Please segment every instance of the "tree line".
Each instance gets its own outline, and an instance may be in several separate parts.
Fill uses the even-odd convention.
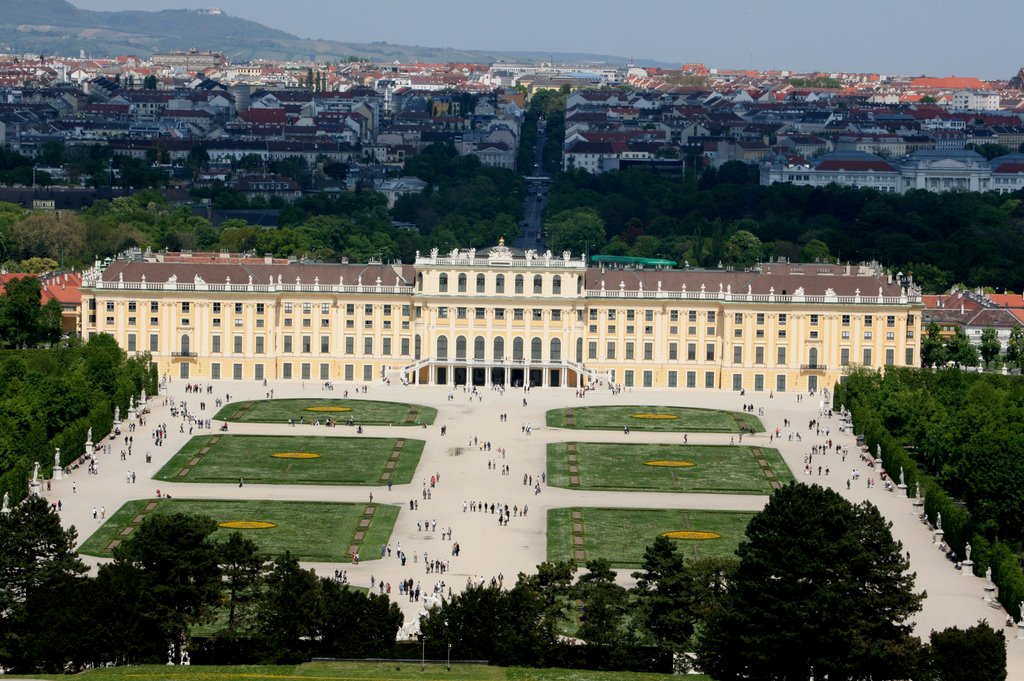
[[[29,478],[35,461],[41,463],[41,475],[48,477],[53,466],[55,449],[60,448],[62,466],[74,465],[84,452],[89,428],[96,436],[111,431],[115,406],[126,414],[131,396],[140,394],[142,388],[152,395],[157,393],[156,376],[147,356],[141,355],[129,358],[109,335],[100,334],[83,344],[75,336],[51,348],[0,351],[0,495],[6,492],[14,503],[27,495]],[[4,319],[6,303],[0,306],[0,320]]]
[[[617,255],[669,258],[693,266],[750,266],[761,258],[784,257],[794,260],[875,260],[913,275],[926,291],[943,291],[956,283],[1024,290],[1024,271],[1018,265],[1024,255],[1024,213],[1020,194],[909,192],[901,195],[833,185],[819,188],[788,185],[759,186],[755,168],[739,162],[728,162],[719,169],[706,169],[694,185],[683,178],[634,169],[592,175],[580,170],[561,173],[552,185],[544,222],[554,250],[566,248]]]
[[[835,392],[835,405],[845,404],[852,412],[855,427],[863,433],[869,448],[880,447],[886,471],[904,470],[909,494],[915,495],[919,484],[928,518],[934,524],[941,512],[945,541],[958,561],[966,558],[966,544],[971,543],[975,574],[984,575],[990,567],[1001,604],[1019,621],[1024,615],[1019,609],[1024,596],[1024,578],[1020,566],[1024,541],[1024,383],[1019,377],[968,373],[952,367],[935,371],[891,367],[883,375],[863,370],[853,371]]]

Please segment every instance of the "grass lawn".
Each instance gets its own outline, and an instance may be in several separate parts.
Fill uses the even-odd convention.
[[[176,482],[237,483],[240,477],[251,483],[289,484],[361,485],[405,484],[411,481],[423,451],[424,441],[400,438],[272,436],[213,434],[191,438],[154,477],[159,480]]]
[[[581,442],[549,443],[547,450],[547,467],[548,485],[577,489],[665,491],[671,492],[754,494],[771,494],[771,479],[783,485],[795,479],[776,449],[761,447],[657,444],[616,444]],[[767,467],[762,467],[758,460],[766,462]]]
[[[286,423],[291,418],[295,423],[333,420],[339,424],[413,426],[432,424],[436,417],[436,408],[406,403],[353,399],[304,399],[281,399],[234,402],[227,404],[219,410],[214,419],[219,420],[245,422]]]
[[[670,675],[623,672],[602,672],[586,670],[507,668],[493,666],[452,664],[451,671],[446,671],[444,663],[429,663],[422,673],[418,659],[401,663],[365,662],[315,662],[294,666],[174,666],[150,665],[107,668],[90,670],[75,676],[85,681],[123,681],[143,679],[160,679],[170,681],[269,681],[275,679],[304,679],[328,681],[437,681],[441,679],[459,681],[662,681],[674,678]],[[707,681],[709,677],[688,675],[686,680]],[[63,679],[68,677],[56,675],[45,676],[39,675],[31,678]]]
[[[548,511],[547,536],[548,544],[547,557],[548,561],[575,560],[581,564],[590,559],[599,558],[607,559],[613,567],[635,569],[641,566],[645,549],[663,532],[680,531],[698,531],[718,533],[720,538],[699,540],[678,539],[679,553],[687,558],[728,557],[733,555],[744,534],[747,524],[755,514],[751,512],[651,509],[579,508],[561,508]],[[585,558],[575,554],[578,550],[585,551]],[[573,512],[580,514],[579,519],[574,519]]]
[[[643,674],[631,672],[594,672],[587,670],[543,669],[525,669],[517,667],[490,667],[483,665],[452,665],[452,672],[445,671],[444,664],[428,663],[425,671],[421,673],[419,659],[413,662],[395,663],[310,663],[304,665],[259,667],[254,665],[226,667],[168,667],[160,665],[146,665],[135,667],[115,667],[108,669],[95,669],[75,675],[84,681],[121,681],[143,679],[165,679],[169,681],[265,681],[269,679],[313,679],[325,681],[438,681],[443,678],[458,681],[661,681],[674,678],[666,674]],[[46,679],[64,679],[69,677],[52,675],[32,675],[27,678]],[[708,676],[687,676],[687,681],[708,681]]]
[[[546,415],[547,426],[554,427],[579,429],[622,430],[624,426],[637,431],[676,432],[740,432],[741,426],[759,432],[765,431],[757,416],[740,412],[681,407],[631,405],[627,406],[611,406],[572,407],[549,410]]]
[[[348,547],[355,543],[357,532],[363,531],[360,554],[362,560],[379,559],[381,545],[388,542],[399,511],[397,506],[373,504],[369,506],[375,509],[367,527],[360,528],[366,504],[355,504],[254,500],[239,501],[174,499],[146,499],[127,502],[88,538],[78,552],[98,556],[111,556],[110,542],[125,539],[125,529],[138,527],[147,514],[180,513],[208,515],[217,522],[240,521],[257,521],[275,524],[272,528],[239,530],[220,528],[213,535],[214,539],[226,538],[230,532],[237,531],[257,542],[261,550],[270,555],[279,555],[288,549],[301,561],[324,562],[349,562]]]

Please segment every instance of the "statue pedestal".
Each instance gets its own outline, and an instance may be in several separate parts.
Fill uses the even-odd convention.
[[[41,496],[41,489],[42,485],[41,482],[36,480],[29,483],[29,490],[30,496],[36,497]]]
[[[880,471],[882,470],[883,462],[881,458],[875,458],[874,461],[874,465],[876,469],[876,470]]]
[[[1021,621],[1018,625],[1016,638],[1019,640],[1024,640],[1024,621]]]
[[[137,414],[135,409],[134,407],[128,410],[128,421],[133,421],[137,418]]]
[[[912,505],[916,507],[920,507],[923,506],[923,500],[920,498],[916,497],[912,499]]]
[[[961,571],[964,576],[973,576],[973,567],[974,563],[970,560],[966,560],[961,563]]]
[[[53,472],[53,480],[63,480],[63,468],[58,466],[59,467],[54,467]]]
[[[907,485],[903,483],[901,483],[897,485],[897,487],[898,489],[905,490],[907,489]]]
[[[940,529],[934,531],[933,542],[941,542],[944,536],[944,531]]]
[[[985,601],[991,603],[994,601],[994,597],[995,587],[991,582],[987,582],[984,586],[985,595],[984,598]]]

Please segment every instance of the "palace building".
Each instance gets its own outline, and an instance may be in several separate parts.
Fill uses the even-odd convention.
[[[817,389],[835,383],[851,365],[874,367],[920,365],[921,291],[910,281],[895,279],[876,265],[763,263],[747,271],[651,268],[639,260],[619,269],[596,266],[565,252],[560,254],[515,251],[503,245],[416,256],[414,264],[324,264],[224,254],[131,254],[85,274],[82,286],[82,334],[110,333],[128,353],[149,352],[161,375],[189,379],[369,381],[400,380],[421,384],[577,387],[598,381],[640,387],[786,391]]]

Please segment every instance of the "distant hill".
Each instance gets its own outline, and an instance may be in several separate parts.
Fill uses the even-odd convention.
[[[223,52],[230,60],[239,62],[253,59],[338,61],[353,56],[382,61],[420,62],[487,62],[501,59],[534,60],[554,58],[566,62],[601,62],[621,65],[626,59],[607,55],[553,53],[536,54],[523,52],[507,53],[396,45],[383,42],[355,43],[305,39],[255,22],[221,13],[214,14],[201,10],[128,11],[106,12],[79,9],[65,0],[0,0],[0,52],[76,56],[81,52],[92,57],[109,57],[117,55],[135,55],[146,58],[152,53],[194,48]]]

